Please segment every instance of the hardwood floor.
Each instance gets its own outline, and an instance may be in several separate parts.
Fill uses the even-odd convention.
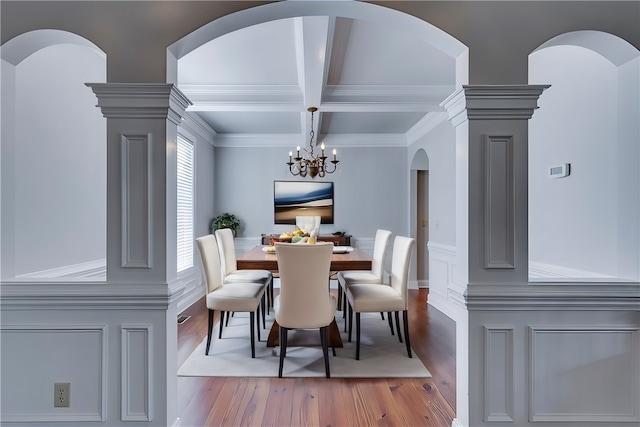
[[[432,378],[369,379],[319,378],[238,378],[178,377],[178,408],[180,427],[219,426],[416,426],[450,427],[455,416],[455,323],[427,304],[428,289],[409,290],[409,310],[411,342],[414,352],[431,372]],[[182,363],[205,337],[207,328],[207,311],[203,298],[182,313],[190,318],[178,327],[178,365]],[[337,312],[338,325],[342,326],[342,314]]]

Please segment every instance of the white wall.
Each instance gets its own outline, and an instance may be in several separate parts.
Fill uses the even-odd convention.
[[[595,277],[599,276],[620,277],[618,261],[620,254],[619,247],[635,248],[636,270],[638,253],[637,246],[638,238],[637,227],[630,234],[628,226],[634,226],[622,207],[629,204],[637,211],[638,179],[624,179],[618,166],[620,159],[629,158],[637,165],[637,140],[633,142],[620,136],[621,125],[617,118],[621,107],[627,108],[628,102],[620,104],[617,67],[605,58],[583,47],[556,46],[543,49],[531,55],[530,83],[552,84],[539,101],[540,108],[530,122],[529,159],[529,225],[529,254],[532,265],[542,264],[552,271],[559,265],[565,270],[573,270],[578,277]],[[559,179],[547,178],[548,167],[563,163],[571,163],[571,176]],[[620,228],[628,231],[619,234]]]
[[[15,276],[69,265],[106,259],[106,121],[96,107],[95,95],[85,86],[85,82],[102,82],[106,80],[106,60],[93,49],[71,45],[56,45],[42,49],[25,59],[16,67],[15,142],[15,270]]]
[[[408,234],[408,222],[407,208],[408,204],[406,148],[366,148],[338,147],[340,166],[337,172],[322,179],[334,182],[334,225],[321,225],[320,234],[343,230],[356,238],[373,238],[378,228],[385,228],[396,234]],[[229,148],[217,147],[216,152],[216,214],[227,212],[236,214],[242,222],[239,236],[259,238],[262,233],[276,233],[291,229],[291,225],[274,225],[273,180],[301,180],[289,174],[287,165],[289,149],[285,147],[267,148]]]

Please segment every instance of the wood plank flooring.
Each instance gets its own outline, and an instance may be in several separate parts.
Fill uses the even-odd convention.
[[[222,426],[323,426],[327,427],[386,426],[415,426],[450,427],[455,414],[455,324],[443,314],[427,305],[428,289],[409,290],[410,333],[414,357],[419,357],[432,374],[432,378],[422,379],[401,378],[397,379],[293,378],[236,378],[178,377],[178,412],[180,419],[179,427]],[[191,317],[178,326],[178,365],[182,363],[205,337],[207,328],[207,311],[203,298],[180,314]],[[342,314],[337,312],[338,325],[342,328]]]

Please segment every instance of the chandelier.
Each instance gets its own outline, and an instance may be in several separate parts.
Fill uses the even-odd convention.
[[[310,107],[306,110],[311,112],[311,127],[309,143],[309,149],[303,149],[306,153],[306,157],[301,157],[300,152],[300,146],[297,147],[297,153],[296,157],[292,157],[293,153],[289,151],[289,160],[288,164],[291,175],[305,177],[309,175],[314,179],[317,175],[321,178],[328,174],[334,173],[339,162],[336,157],[336,150],[333,148],[333,160],[329,161],[334,165],[332,169],[327,165],[325,153],[325,146],[323,142],[321,145],[321,155],[314,155],[314,146],[313,142],[315,134],[313,127],[313,120],[314,114],[318,109],[315,107]]]

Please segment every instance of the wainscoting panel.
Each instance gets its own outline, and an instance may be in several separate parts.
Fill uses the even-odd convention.
[[[152,335],[152,325],[137,326],[133,325],[122,325],[121,330],[121,400],[121,421],[153,421],[153,380]]]
[[[465,290],[453,283],[453,274],[456,264],[456,247],[432,242],[428,242],[429,258],[429,293],[428,304],[439,310],[452,319],[455,319],[455,311],[465,307],[465,303],[462,294]]]
[[[152,201],[152,134],[142,135],[121,135],[121,190],[122,198],[121,203],[122,237],[122,254],[121,267],[126,268],[152,268],[152,245],[151,241],[152,229],[152,215],[151,211]],[[138,240],[132,237],[140,235],[144,236]]]
[[[484,422],[496,421],[513,422],[514,418],[513,406],[514,386],[513,326],[508,327],[485,325],[484,330]]]
[[[2,346],[1,353],[1,360],[23,360],[28,359],[28,363],[17,365],[4,363],[0,364],[3,385],[11,384],[11,393],[4,387],[1,396],[1,405],[0,422],[74,423],[83,422],[102,422],[106,420],[107,354],[107,325],[78,325],[59,326],[37,325],[4,327],[0,330]],[[58,382],[70,383],[70,407],[54,407],[54,385]],[[67,357],[58,357],[50,350],[61,347],[65,349],[74,349],[63,354]]]
[[[571,328],[565,326],[547,327],[530,327],[530,368],[529,413],[531,422],[640,422],[638,397],[640,385],[639,362],[639,329],[626,328],[586,327]]]
[[[515,250],[514,223],[515,217],[513,155],[513,136],[495,136],[485,135],[484,151],[485,155],[485,224],[484,228],[485,250],[485,268],[490,269],[503,268],[514,269]]]

